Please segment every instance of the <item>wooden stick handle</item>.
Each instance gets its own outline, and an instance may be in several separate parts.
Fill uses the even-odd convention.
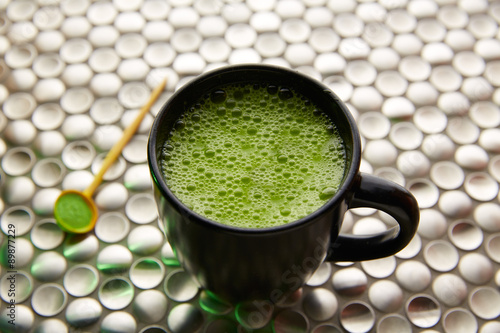
[[[166,84],[166,78],[152,92],[148,101],[140,110],[139,113],[132,123],[125,129],[121,138],[115,144],[108,153],[102,164],[101,168],[90,185],[83,192],[86,197],[91,197],[96,189],[102,181],[104,175],[109,168],[116,160],[120,155],[123,149],[127,144],[136,132],[143,119],[164,89]]]

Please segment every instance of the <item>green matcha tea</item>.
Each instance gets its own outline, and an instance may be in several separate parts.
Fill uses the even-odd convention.
[[[75,230],[79,229],[84,228],[89,225],[93,217],[93,213],[88,204],[82,197],[83,196],[73,193],[66,193],[57,200],[55,206],[54,213],[57,219],[66,223],[70,223]]]
[[[211,92],[192,104],[176,122],[163,148],[161,168],[169,188],[178,199],[195,212],[217,222],[242,228],[261,228],[277,226],[297,220],[310,214],[326,203],[338,190],[341,185],[345,166],[345,149],[338,131],[330,119],[309,100],[296,91],[283,87],[250,83],[246,85],[226,86]]]

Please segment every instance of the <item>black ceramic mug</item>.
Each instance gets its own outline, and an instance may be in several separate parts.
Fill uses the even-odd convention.
[[[321,83],[305,75],[284,68],[261,65],[237,65],[224,67],[204,74],[190,81],[173,94],[159,112],[151,129],[148,146],[148,158],[160,218],[165,227],[166,236],[182,266],[206,289],[222,299],[233,303],[248,300],[267,300],[275,302],[302,286],[324,260],[333,261],[359,261],[380,258],[395,254],[406,246],[415,234],[419,220],[419,210],[415,198],[404,188],[392,182],[366,174],[360,173],[361,145],[357,127],[347,107],[331,90]],[[338,128],[346,149],[345,170],[342,183],[337,193],[325,204],[316,211],[299,220],[275,227],[257,229],[233,227],[210,220],[192,211],[171,193],[160,168],[161,150],[174,124],[186,107],[202,96],[223,85],[249,82],[271,84],[293,88],[312,101],[325,113]],[[357,207],[368,207],[381,210],[392,216],[400,225],[378,234],[365,236],[338,236],[345,211]]]

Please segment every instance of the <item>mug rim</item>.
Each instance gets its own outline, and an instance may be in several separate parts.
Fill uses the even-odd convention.
[[[284,67],[264,64],[241,64],[223,66],[198,75],[186,83],[171,95],[161,107],[155,118],[150,131],[147,147],[147,155],[148,163],[153,182],[157,189],[166,200],[185,215],[197,217],[195,219],[189,218],[190,222],[199,223],[225,232],[255,234],[263,234],[283,231],[303,226],[310,221],[318,218],[344,201],[358,173],[361,160],[361,142],[358,129],[353,116],[343,101],[328,87],[323,83],[301,72]],[[342,111],[347,121],[351,136],[352,144],[352,156],[349,168],[345,170],[344,178],[337,193],[319,208],[302,218],[276,226],[260,228],[237,227],[210,219],[194,211],[188,207],[173,194],[166,183],[158,163],[157,155],[158,133],[162,120],[166,113],[168,104],[192,88],[193,84],[210,80],[217,80],[217,76],[225,72],[250,71],[260,71],[258,70],[276,71],[286,75],[298,77],[323,90],[329,97]]]

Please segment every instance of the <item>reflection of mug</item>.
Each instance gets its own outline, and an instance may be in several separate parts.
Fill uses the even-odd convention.
[[[361,146],[358,130],[348,109],[326,86],[304,75],[287,69],[261,65],[238,65],[223,68],[201,75],[178,90],[162,108],[155,120],[150,135],[148,147],[148,161],[154,183],[155,193],[160,217],[165,226],[166,235],[181,264],[202,286],[224,300],[232,302],[255,299],[277,301],[302,286],[324,260],[333,261],[355,261],[375,259],[395,254],[409,243],[417,229],[419,218],[419,210],[415,199],[408,191],[396,184],[367,174],[360,173]],[[321,207],[305,217],[279,226],[267,228],[239,228],[215,222],[191,210],[176,197],[168,186],[161,168],[163,147],[175,124],[184,110],[201,97],[227,84],[240,84],[249,82],[285,86],[301,93],[310,100],[327,115],[337,128],[345,147],[345,169],[338,191]],[[338,236],[344,214],[348,208],[369,207],[382,210],[395,218],[399,225],[379,234],[364,236]]]

